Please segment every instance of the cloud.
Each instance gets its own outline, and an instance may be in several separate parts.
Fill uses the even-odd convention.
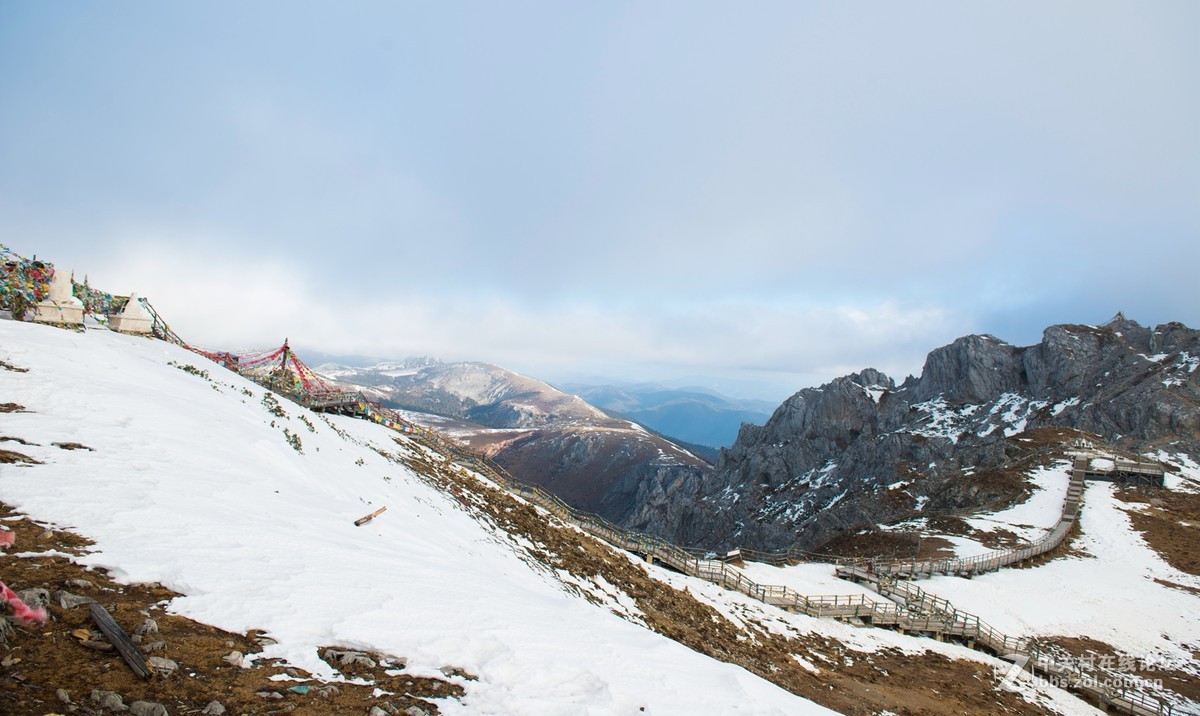
[[[761,375],[796,388],[868,365],[896,374],[916,370],[925,352],[965,332],[990,332],[1015,342],[1031,342],[1052,322],[1100,322],[1120,308],[1139,321],[1200,323],[1200,294],[1189,272],[1200,260],[1200,92],[1200,53],[1189,32],[1199,19],[1197,5],[1068,2],[1057,3],[872,5],[772,2],[734,11],[718,4],[608,4],[459,10],[387,3],[281,12],[278,5],[116,7],[79,16],[37,6],[0,25],[0,66],[19,69],[0,76],[0,236],[19,250],[67,260],[121,292],[140,286],[187,336],[208,344],[247,345],[292,338],[324,351],[432,354],[497,361],[522,370],[640,375]]]
[[[907,306],[891,301],[865,306],[720,301],[701,305],[690,301],[671,306],[594,302],[530,303],[505,294],[482,296],[406,289],[402,284],[366,284],[348,296],[335,269],[331,276],[305,263],[249,251],[212,253],[204,237],[161,237],[155,243],[127,244],[119,251],[92,258],[89,276],[93,285],[119,294],[134,290],[149,299],[186,341],[213,348],[264,348],[291,338],[293,345],[333,353],[391,357],[423,355],[494,362],[545,377],[575,370],[637,380],[672,370],[679,373],[759,375],[829,377],[870,366],[901,373],[915,369],[928,347],[953,338],[970,325],[970,318],[940,306]],[[780,385],[784,394],[804,385]]]

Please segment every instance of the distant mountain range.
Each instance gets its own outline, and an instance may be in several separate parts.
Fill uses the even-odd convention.
[[[447,363],[427,358],[411,358],[363,367],[327,363],[316,367],[320,374],[339,383],[357,388],[389,407],[419,413],[417,421],[429,424],[491,457],[518,478],[544,487],[575,506],[620,523],[635,506],[667,497],[645,493],[646,486],[691,483],[712,468],[698,455],[626,418],[613,417],[579,397],[562,392],[545,383],[488,363],[470,362]]]
[[[429,358],[409,358],[399,361],[388,361],[364,368],[330,364],[321,365],[316,369],[322,375],[368,389],[392,407],[464,419],[491,428],[531,428],[579,422],[600,424],[608,421],[608,416],[579,397],[563,393],[544,383],[491,364],[476,362],[447,363]]]
[[[591,404],[612,414],[633,420],[664,435],[695,445],[717,448],[733,445],[742,423],[762,424],[769,417],[775,406],[770,401],[733,399],[702,388],[669,388],[655,384],[615,385],[592,385],[569,383],[560,386],[562,390],[579,396]]]

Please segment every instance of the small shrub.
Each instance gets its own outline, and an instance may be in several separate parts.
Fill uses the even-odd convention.
[[[181,364],[172,360],[168,364],[190,374],[200,377],[206,380],[211,380],[209,373],[205,370],[199,369],[193,365],[189,364]]]
[[[280,418],[286,418],[287,414],[279,403],[273,393],[265,392],[262,399],[262,404],[270,414]]]
[[[286,427],[282,430],[286,440],[298,453],[303,454],[302,442],[298,434],[290,432]]]

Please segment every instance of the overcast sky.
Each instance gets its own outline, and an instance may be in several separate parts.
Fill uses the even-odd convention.
[[[1200,2],[1177,2],[577,2],[79,3],[0,0],[0,243],[88,275],[94,287],[146,295],[188,341],[211,347],[268,346],[283,341],[330,353],[485,360],[553,381],[580,376],[701,382],[737,395],[775,398],[870,365],[898,377],[918,372],[926,352],[966,333],[987,332],[1019,345],[1033,343],[1050,323],[1102,323],[1119,310],[1145,324],[1200,319]]]

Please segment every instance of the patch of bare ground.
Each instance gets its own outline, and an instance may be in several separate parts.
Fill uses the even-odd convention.
[[[61,449],[70,451],[75,450],[95,451],[91,448],[76,442],[55,442],[51,444]]]
[[[236,635],[165,611],[168,604],[177,594],[158,584],[119,584],[104,571],[85,568],[59,555],[20,557],[0,554],[0,578],[15,591],[40,587],[55,597],[47,607],[51,619],[46,625],[17,626],[5,635],[0,629],[0,714],[19,716],[69,712],[85,714],[114,713],[91,699],[93,689],[118,693],[126,705],[138,700],[160,703],[172,714],[199,714],[211,701],[219,701],[230,714],[294,714],[306,716],[337,714],[365,714],[374,706],[399,709],[418,707],[433,715],[439,711],[431,699],[460,696],[464,689],[454,681],[384,673],[402,668],[402,658],[363,653],[347,660],[322,648],[326,661],[346,675],[364,678],[367,684],[325,683],[283,663],[254,658],[270,637],[258,630]],[[96,646],[107,646],[84,606],[66,609],[57,598],[59,590],[98,601],[131,636],[151,618],[157,627],[139,640],[145,654],[172,660],[179,666],[173,675],[139,679],[115,651],[99,651],[83,646],[83,634]],[[68,531],[48,530],[0,503],[0,515],[16,535],[17,549],[26,552],[57,551],[78,556],[88,549],[89,541]],[[238,666],[223,658],[236,651],[244,655],[249,668]],[[65,689],[73,703],[65,705],[55,693]],[[396,694],[375,698],[373,692],[376,688]],[[276,674],[287,674],[294,680],[270,681]]]
[[[1186,592],[1200,597],[1200,589],[1191,586],[1179,584],[1171,581],[1158,578],[1155,578],[1154,581],[1159,584],[1166,587]]]
[[[30,465],[37,464],[41,464],[41,462],[33,458],[18,452],[5,449],[0,449],[0,464],[26,464]]]
[[[1107,643],[1087,637],[1073,637],[1057,636],[1037,639],[1039,645],[1057,647],[1076,657],[1079,657],[1097,666],[1140,677],[1152,682],[1161,681],[1164,688],[1195,702],[1200,702],[1200,679],[1196,675],[1181,670],[1165,668],[1152,661],[1147,662],[1142,656],[1124,653]]]
[[[28,412],[25,407],[19,404],[11,402],[0,403],[0,413],[9,413]]]
[[[920,550],[936,550],[943,545],[936,543],[926,544],[927,540],[918,533],[907,531],[868,530],[861,532],[838,535],[821,547],[819,554],[829,558],[858,558],[909,559],[918,554]],[[941,540],[945,545],[949,545],[949,541]]]
[[[428,481],[459,497],[462,505],[478,519],[518,536],[533,546],[525,548],[534,567],[562,569],[582,580],[601,576],[635,601],[645,626],[696,651],[743,668],[791,692],[851,716],[876,714],[885,709],[897,714],[1041,714],[1045,711],[1010,693],[996,690],[991,667],[977,661],[954,660],[932,652],[909,654],[886,650],[869,654],[850,650],[836,641],[813,635],[791,639],[749,620],[741,627],[685,590],[679,590],[649,576],[639,564],[600,541],[577,530],[557,525],[532,505],[484,484],[466,473],[460,473],[410,453],[398,458]],[[819,666],[819,674],[802,667],[793,657],[794,653]]]
[[[1126,510],[1135,529],[1140,532],[1147,544],[1159,554],[1174,568],[1191,575],[1200,575],[1200,494],[1180,492],[1143,486],[1121,486],[1114,492],[1117,498],[1139,508]]]
[[[0,369],[3,369],[12,372],[24,373],[28,372],[28,368],[19,367],[0,359]]]
[[[977,530],[960,517],[949,515],[936,515],[927,520],[928,532],[875,530],[839,535],[822,546],[818,553],[829,558],[858,558],[934,560],[955,557],[955,544],[942,535],[953,535],[966,536],[991,549],[1004,549],[1018,546],[1024,542],[1017,534],[1000,528],[990,532]]]
[[[1102,442],[1101,436],[1070,428],[1048,427],[1042,427],[1023,431],[1012,438],[1010,442],[1032,450],[1040,450],[1051,448],[1068,446],[1074,441],[1080,438],[1096,442]],[[1057,458],[1049,455],[1047,464]]]

